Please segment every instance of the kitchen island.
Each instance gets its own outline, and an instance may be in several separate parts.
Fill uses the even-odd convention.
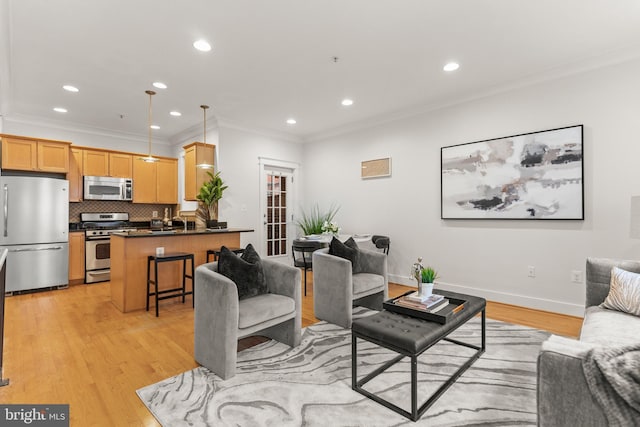
[[[131,231],[111,234],[110,242],[111,262],[111,299],[113,304],[124,313],[146,308],[146,285],[147,263],[148,255],[156,255],[156,248],[163,247],[165,254],[177,252],[194,253],[195,267],[206,262],[206,251],[212,249],[218,249],[222,246],[233,247],[240,247],[240,233],[255,231],[251,229],[236,228],[214,230],[205,229],[199,230],[145,230]],[[182,263],[178,262],[160,263],[158,274],[160,281],[160,290],[174,287],[181,282]],[[191,291],[191,280],[187,280],[187,288]]]

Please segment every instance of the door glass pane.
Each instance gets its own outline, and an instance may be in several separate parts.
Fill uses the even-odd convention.
[[[288,254],[287,235],[287,202],[286,191],[289,178],[288,176],[276,171],[267,172],[266,213],[267,237],[267,256]]]

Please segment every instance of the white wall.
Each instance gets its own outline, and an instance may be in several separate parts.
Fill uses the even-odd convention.
[[[640,194],[640,88],[637,77],[640,73],[640,60],[625,63],[519,89],[309,144],[304,151],[305,193],[325,207],[336,201],[341,207],[336,219],[345,232],[386,234],[392,238],[389,262],[390,281],[410,284],[409,270],[418,255],[438,270],[443,287],[484,296],[493,300],[582,316],[585,285],[571,282],[570,270],[584,271],[585,257],[639,258],[640,241],[629,239],[630,196]],[[440,147],[566,126],[584,123],[585,189],[585,221],[552,221],[440,220]],[[392,156],[392,178],[360,180],[360,161]],[[527,278],[527,266],[535,266],[536,278]]]
[[[228,222],[229,227],[248,227],[254,229],[255,233],[243,233],[241,244],[245,245],[251,242],[259,252],[261,247],[260,232],[263,222],[260,216],[260,175],[259,158],[264,157],[294,163],[301,163],[303,146],[299,143],[283,141],[280,139],[220,125],[219,130],[218,157],[218,168],[225,183],[229,186],[219,204],[219,220]]]

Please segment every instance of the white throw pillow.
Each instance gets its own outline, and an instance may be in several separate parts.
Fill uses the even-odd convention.
[[[640,316],[640,274],[629,272],[613,266],[611,274],[610,290],[608,295],[601,306],[606,308]]]

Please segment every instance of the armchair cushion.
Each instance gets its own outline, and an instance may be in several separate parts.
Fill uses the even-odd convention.
[[[224,246],[221,249],[218,265],[218,272],[233,281],[236,285],[238,289],[238,298],[241,300],[259,295],[268,293],[268,288],[262,264],[259,256],[251,244],[249,244],[240,258]]]
[[[359,250],[357,244],[353,238],[350,238],[344,243],[335,237],[333,237],[329,247],[329,254],[343,258],[351,261],[352,273],[360,273],[362,270],[359,260]]]
[[[602,307],[635,315],[640,317],[640,274],[626,271],[617,267],[613,267],[611,274],[611,280],[609,293],[602,305]]]
[[[286,296],[271,294],[266,294],[242,300],[239,304],[239,312],[238,329],[244,329],[249,328],[255,325],[290,315],[292,318],[296,311],[295,303],[294,299]]]
[[[377,274],[367,273],[352,274],[353,291],[353,295],[355,300],[361,296],[370,294],[374,291],[383,291],[385,288],[385,281],[383,276]]]

